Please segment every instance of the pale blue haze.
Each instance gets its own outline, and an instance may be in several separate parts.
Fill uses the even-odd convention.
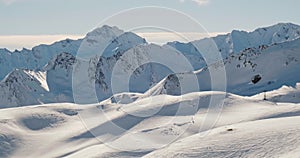
[[[149,6],[158,6],[172,8],[186,13],[197,19],[209,32],[228,32],[234,29],[252,30],[258,27],[271,25],[280,22],[290,22],[300,24],[299,8],[300,4],[300,0],[215,0],[211,0],[208,4],[200,6],[190,0],[185,0],[185,2],[180,2],[180,0],[92,0],[15,0],[8,4],[9,0],[0,0],[0,21],[1,19],[0,35],[18,35],[63,34],[84,34],[96,26],[100,21],[109,16],[122,10],[134,7]]]

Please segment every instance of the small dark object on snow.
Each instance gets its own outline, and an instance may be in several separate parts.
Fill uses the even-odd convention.
[[[227,129],[227,131],[234,131],[232,130],[234,129],[231,128]]]
[[[263,78],[259,75],[255,75],[252,80],[252,83],[255,84],[261,80]]]
[[[264,90],[264,99],[262,100],[267,100],[266,90],[265,92]]]

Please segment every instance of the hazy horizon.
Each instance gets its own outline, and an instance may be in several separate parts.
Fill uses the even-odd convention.
[[[167,0],[163,1],[155,0],[152,1],[126,0],[121,3],[115,0],[90,0],[86,1],[74,0],[66,0],[63,4],[58,0],[45,0],[41,1],[35,0],[0,0],[0,18],[2,22],[0,33],[0,48],[5,48],[12,50],[25,48],[29,49],[40,44],[49,44],[66,38],[75,39],[84,37],[86,33],[96,27],[100,27],[99,23],[107,18],[120,12],[121,11],[139,7],[150,6],[157,6],[172,9],[186,14],[197,20],[212,36],[227,33],[236,30],[252,31],[257,28],[269,26],[283,22],[288,22],[296,24],[300,24],[300,20],[297,12],[297,8],[300,4],[300,2],[295,0],[279,1],[266,0],[266,1],[255,0],[251,1],[236,1],[230,0],[226,1],[218,0]],[[152,33],[141,29],[137,34],[145,38],[150,42],[160,44],[170,41],[182,41],[177,36],[171,35],[166,32],[160,32],[159,36],[157,32]],[[193,31],[180,25],[176,26],[182,34],[188,34],[191,40],[195,40],[207,37],[206,32],[202,34],[196,33],[192,35]],[[120,28],[126,31],[128,28]],[[155,16],[159,16],[158,12]]]

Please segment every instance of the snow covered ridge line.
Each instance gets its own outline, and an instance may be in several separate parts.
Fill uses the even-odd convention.
[[[224,58],[228,57],[232,54],[236,54],[248,48],[257,48],[264,45],[269,46],[273,44],[277,44],[298,39],[300,36],[300,26],[290,23],[280,23],[275,25],[267,27],[257,29],[251,32],[242,31],[234,30],[232,32],[225,35],[220,35],[215,37],[202,39],[194,41],[188,43],[174,42],[170,42],[166,44],[175,48],[183,53],[188,56],[192,54],[199,54],[198,50],[195,47],[195,45],[205,50],[205,47],[211,38],[215,42],[220,52]],[[196,69],[202,68],[203,66],[202,64],[196,66]],[[193,60],[198,60],[197,58]]]
[[[48,46],[44,45],[38,46],[29,51],[25,49],[20,52],[9,52],[3,49],[0,55],[0,63],[1,69],[0,76],[5,76],[17,67],[20,73],[23,69],[30,69],[32,73],[40,74],[44,74],[44,77],[38,77],[39,75],[26,74],[27,70],[23,70],[25,75],[17,75],[20,77],[9,85],[1,84],[0,89],[2,90],[0,108],[46,103],[69,102],[74,102],[72,84],[72,73],[74,66],[78,61],[75,56],[83,40],[85,41],[84,50],[89,50],[83,53],[92,54],[100,48],[104,50],[102,58],[97,56],[85,62],[89,67],[87,74],[89,82],[95,82],[95,87],[98,99],[101,101],[112,96],[111,77],[115,65],[124,53],[131,52],[136,56],[132,59],[125,59],[133,63],[138,64],[150,57],[144,54],[155,52],[161,53],[172,52],[175,54],[182,53],[191,64],[193,68],[175,74],[164,66],[152,63],[144,65],[135,70],[130,80],[129,91],[141,93],[147,92],[144,96],[164,94],[181,95],[180,90],[180,86],[176,81],[178,76],[186,76],[184,72],[196,70],[193,74],[197,76],[200,90],[210,90],[210,76],[207,70],[205,61],[197,49],[193,48],[193,44],[197,45],[205,50],[209,50],[210,46],[205,39],[185,44],[180,44],[175,41],[175,45],[169,44],[162,46],[147,43],[144,39],[130,32],[125,33],[116,27],[104,26],[91,32],[83,39],[75,41],[71,40],[60,41]],[[222,35],[212,38],[223,56],[228,78],[228,91],[236,94],[245,95],[254,95],[266,90],[271,90],[276,89],[284,85],[295,85],[299,80],[298,70],[299,60],[299,34],[300,26],[288,23],[286,24],[281,23],[273,26],[256,30],[252,32],[234,31],[230,34],[226,35]],[[131,71],[127,64],[123,66],[124,71]],[[109,41],[107,48],[102,48],[104,41]],[[276,61],[276,66],[266,62],[271,60]],[[218,70],[217,64],[213,64],[214,69]],[[26,96],[31,99],[25,100]],[[172,82],[168,82],[171,78]],[[6,78],[1,83],[5,82]]]
[[[48,63],[53,58],[58,54],[63,52],[67,52],[75,56],[83,40],[90,41],[91,45],[101,41],[101,38],[114,38],[119,35],[124,33],[124,32],[116,27],[104,26],[94,30],[87,34],[87,36],[82,39],[76,40],[72,40],[68,39],[56,42],[50,45],[40,45],[35,47],[30,50],[25,48],[20,51],[16,51],[12,52],[6,49],[0,49],[0,67],[1,65],[0,79],[3,79],[8,73],[17,68],[20,69],[40,69]],[[238,53],[247,48],[258,47],[262,45],[270,45],[275,43],[279,43],[296,39],[300,37],[300,26],[289,23],[281,23],[271,26],[257,29],[252,32],[238,31],[233,31],[229,34],[225,35],[220,35],[212,38],[215,42],[224,58],[225,57],[232,53]],[[209,39],[203,39],[188,43],[172,42],[167,44],[177,49],[185,55],[191,62],[195,69],[199,69],[206,65],[199,53],[192,44],[195,43],[204,47]],[[132,33],[125,33],[124,37],[122,40],[117,40],[108,48],[104,54],[108,55],[112,53],[116,53],[118,49],[129,49],[128,44],[123,48],[118,48],[119,46],[131,41],[136,44],[146,43],[146,41]],[[93,39],[98,35],[100,39]],[[106,31],[111,31],[111,33],[105,34]],[[118,34],[113,35],[114,33]]]

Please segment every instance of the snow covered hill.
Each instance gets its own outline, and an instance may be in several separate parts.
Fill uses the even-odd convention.
[[[281,88],[271,91],[263,93],[258,94],[252,97],[257,99],[261,98],[265,98],[264,97],[268,100],[275,102],[281,102],[286,103],[284,102],[300,103],[300,84],[298,83],[296,83],[296,86],[282,86]]]
[[[300,126],[299,121],[300,105],[289,103],[282,104],[228,94],[227,94],[221,114],[213,112],[209,114],[208,105],[211,96],[224,95],[224,92],[199,92],[178,96],[162,95],[141,99],[134,103],[120,104],[106,101],[95,105],[55,104],[4,109],[0,109],[0,157],[101,157],[155,157],[159,156],[172,157],[188,156],[201,157],[220,157],[227,155],[248,157],[257,156],[261,157],[265,154],[270,157],[287,156],[293,157],[299,153],[300,142],[298,136]],[[207,118],[215,120],[212,129],[202,128]],[[109,125],[113,123],[126,131],[118,133],[119,129]],[[185,112],[175,114],[180,105]],[[104,143],[98,140],[110,139]],[[194,104],[196,100],[200,104]],[[157,114],[152,112],[158,110]],[[150,116],[145,116],[151,112]]]
[[[300,117],[299,116],[291,117],[276,118],[235,124],[214,129],[206,136],[204,137],[200,134],[195,135],[177,142],[165,148],[146,155],[145,158],[156,157],[198,157],[209,158],[213,157],[217,158],[230,157],[296,157],[300,156],[300,144],[298,140],[300,127],[299,126]]]

